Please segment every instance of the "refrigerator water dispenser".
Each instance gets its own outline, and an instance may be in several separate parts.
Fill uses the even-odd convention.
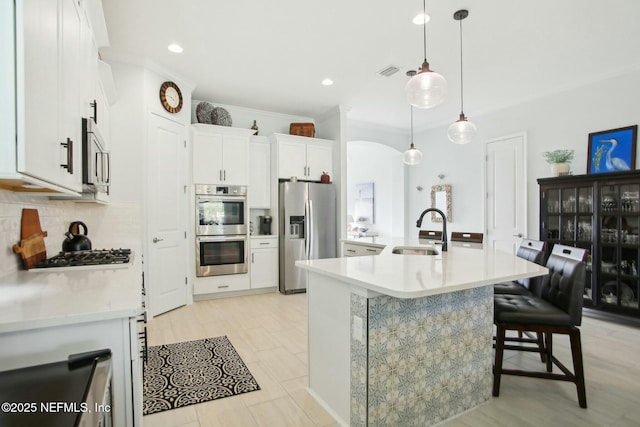
[[[303,216],[290,216],[289,221],[290,233],[290,239],[305,239],[304,233],[305,225],[304,227],[305,217]]]

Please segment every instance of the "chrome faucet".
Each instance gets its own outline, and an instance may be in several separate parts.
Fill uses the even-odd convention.
[[[442,251],[447,251],[447,236],[446,221],[446,217],[444,213],[440,209],[434,208],[428,208],[422,212],[419,218],[416,223],[416,227],[419,228],[421,227],[423,218],[425,214],[432,211],[438,213],[442,218],[443,223],[442,244]]]

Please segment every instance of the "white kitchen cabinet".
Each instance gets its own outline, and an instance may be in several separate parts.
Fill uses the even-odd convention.
[[[243,129],[203,124],[192,124],[193,164],[192,176],[194,184],[249,185],[249,163],[250,137],[254,131],[250,129]]]
[[[333,141],[291,135],[279,134],[274,134],[274,137],[277,142],[278,158],[278,178],[283,179],[289,179],[294,176],[301,180],[315,181],[319,181],[323,171],[332,176],[333,146]]]
[[[246,293],[250,288],[250,274],[232,274],[216,276],[200,277],[196,277],[194,283],[194,300],[208,299],[212,297],[215,298],[217,294],[225,294],[224,296],[234,295],[233,293],[240,295]]]
[[[278,267],[278,241],[277,237],[251,237],[251,263],[250,267],[251,281],[251,289],[256,289],[273,287],[277,287],[279,282]]]
[[[250,173],[249,196],[249,208],[270,209],[271,190],[271,145],[266,137],[262,137],[252,136],[250,146]]]
[[[343,242],[343,257],[352,257],[361,256],[376,255],[380,254],[384,248],[384,246],[376,245],[370,245],[358,243]]]
[[[74,191],[80,191],[82,186],[81,145],[81,88],[80,82],[82,24],[81,19],[82,10],[76,0],[26,0],[17,4],[17,32],[18,46],[22,46],[23,52],[18,51],[17,61],[18,115],[17,171]]]
[[[11,89],[17,94],[13,104],[16,125],[10,138],[1,138],[0,147],[7,157],[0,164],[0,186],[17,191],[27,191],[45,194],[66,193],[77,196],[82,188],[82,148],[81,117],[89,117],[88,89],[96,78],[96,74],[91,72],[92,62],[97,60],[97,50],[93,42],[92,28],[80,0],[24,0],[15,2],[3,2],[3,14],[8,13],[15,18],[11,25],[15,49],[6,56],[3,48],[3,60],[12,63],[16,71],[14,78],[9,74]],[[35,190],[26,188],[25,183],[39,185],[41,189]]]

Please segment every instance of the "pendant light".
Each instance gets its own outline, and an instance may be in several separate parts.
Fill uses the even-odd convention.
[[[446,94],[447,87],[447,83],[443,76],[436,72],[430,70],[426,57],[426,21],[423,25],[424,45],[424,60],[418,73],[414,75],[406,85],[405,90],[407,101],[413,106],[424,109],[435,107],[443,102]],[[423,11],[425,16],[427,15],[426,8],[426,0],[423,0]]]
[[[457,10],[453,16],[455,20],[459,21],[460,25],[460,85],[461,107],[461,111],[458,120],[448,127],[448,138],[453,142],[457,144],[466,144],[472,141],[476,135],[476,126],[472,123],[468,121],[463,111],[463,80],[462,29],[462,22],[468,15],[468,10]]]
[[[422,159],[422,152],[415,147],[413,140],[413,105],[410,105],[411,128],[411,140],[410,147],[403,154],[403,162],[408,165],[416,165],[420,163]],[[411,70],[406,73],[412,77],[416,74],[416,71]]]

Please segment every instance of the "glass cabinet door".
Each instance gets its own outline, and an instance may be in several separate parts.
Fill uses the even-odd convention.
[[[638,273],[638,266],[640,262],[640,256],[638,236],[640,229],[640,210],[638,204],[640,193],[640,184],[623,184],[619,185],[603,185],[600,189],[600,239],[601,245],[600,259],[599,296],[601,304],[621,308],[638,309],[638,295],[640,280]]]

